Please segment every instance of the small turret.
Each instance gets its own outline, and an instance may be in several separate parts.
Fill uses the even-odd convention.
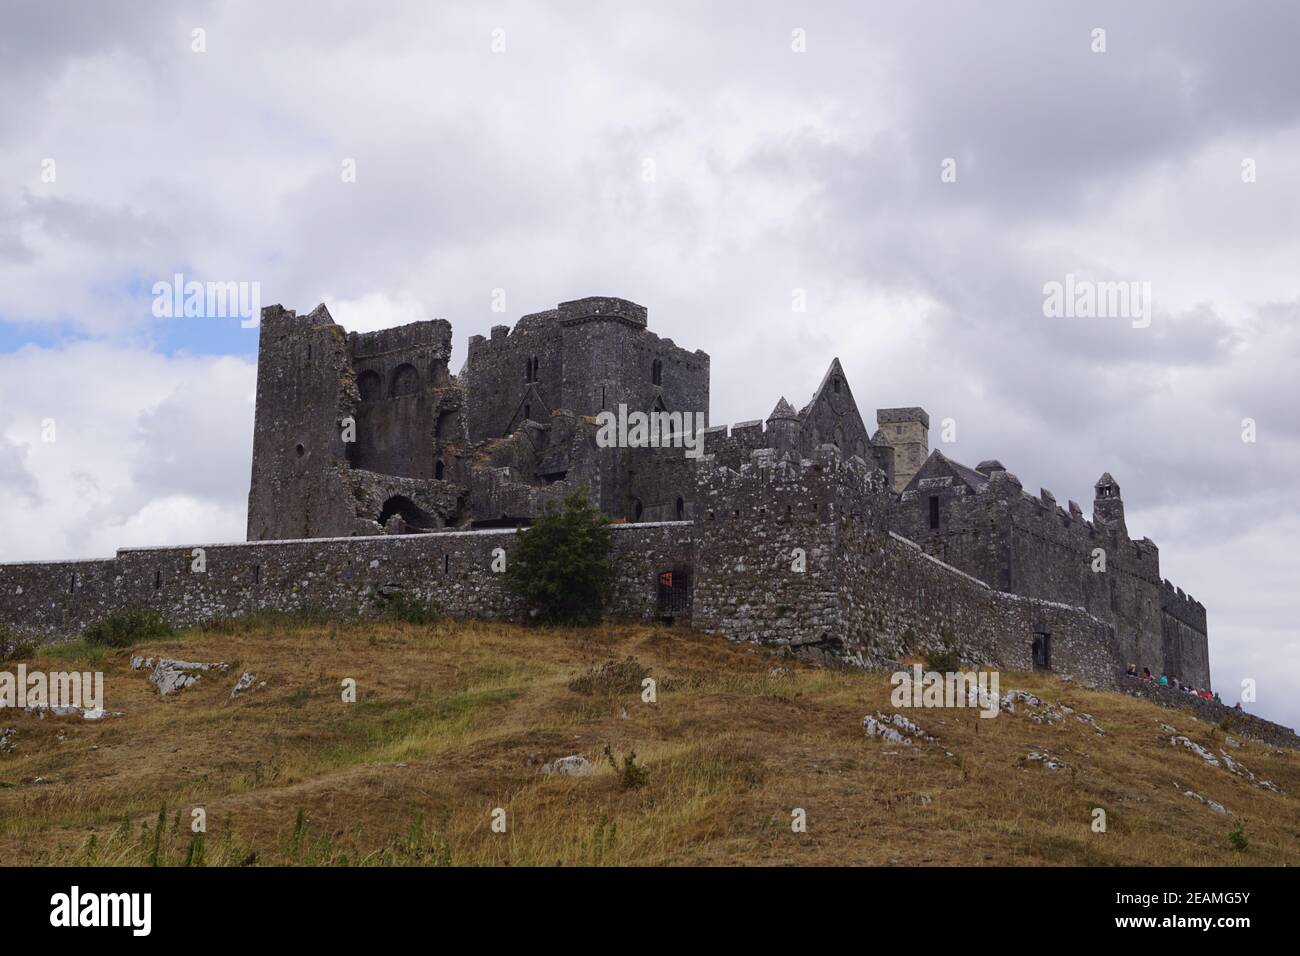
[[[787,400],[782,396],[767,420],[768,444],[781,457],[799,458],[800,423],[797,413]]]
[[[1093,520],[1095,525],[1127,535],[1124,510],[1120,487],[1111,475],[1107,471],[1098,480],[1095,486],[1095,496],[1093,508]]]
[[[878,428],[871,440],[871,453],[876,464],[886,474],[887,487],[891,489],[895,488],[895,451],[883,430]]]

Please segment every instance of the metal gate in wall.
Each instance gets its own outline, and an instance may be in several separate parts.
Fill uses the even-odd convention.
[[[675,565],[672,569],[660,572],[658,576],[658,614],[660,619],[667,623],[673,623],[677,620],[688,618],[690,613],[692,578],[691,567],[683,565]]]

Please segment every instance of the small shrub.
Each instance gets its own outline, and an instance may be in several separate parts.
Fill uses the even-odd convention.
[[[648,780],[649,770],[643,766],[637,765],[635,752],[630,752],[622,756],[621,761],[615,757],[610,746],[606,745],[604,749],[604,754],[610,764],[620,776],[620,782],[623,789],[634,789],[645,785]]]
[[[83,635],[86,644],[119,648],[124,648],[143,641],[173,637],[176,631],[164,622],[158,612],[144,608],[128,608],[110,613],[86,629]]]
[[[648,669],[641,665],[637,658],[630,656],[620,662],[611,660],[598,667],[594,667],[571,679],[568,685],[569,690],[582,694],[589,695],[597,693],[627,693],[640,691],[644,679],[648,673]]]
[[[1242,825],[1239,824],[1235,830],[1231,831],[1228,835],[1229,842],[1234,849],[1241,852],[1248,851],[1248,839],[1245,834]]]
[[[932,671],[946,674],[960,671],[962,667],[959,653],[953,649],[945,647],[927,650],[925,657],[925,667],[927,671]]]
[[[1221,716],[1217,724],[1218,729],[1223,730],[1226,734],[1239,733],[1245,731],[1245,724],[1236,713],[1228,713]]]
[[[381,865],[405,865],[447,867],[452,865],[451,850],[444,836],[436,830],[426,831],[422,814],[417,813],[404,839],[398,840],[383,853],[378,861]]]
[[[380,617],[387,620],[419,625],[435,624],[439,619],[440,613],[436,605],[416,594],[400,590],[376,590],[371,596],[371,603]]]
[[[539,623],[558,624],[592,623],[600,618],[608,585],[610,538],[609,519],[580,491],[565,499],[562,508],[550,507],[527,529],[521,529],[506,571],[507,585],[526,601]]]

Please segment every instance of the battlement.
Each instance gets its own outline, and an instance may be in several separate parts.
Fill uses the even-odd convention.
[[[1172,584],[1167,578],[1161,581],[1160,593],[1161,607],[1166,613],[1202,634],[1207,634],[1206,609],[1201,603],[1185,593],[1183,589]]]
[[[884,472],[855,455],[845,458],[836,446],[825,443],[817,448],[811,458],[797,459],[782,456],[769,447],[754,448],[738,466],[713,456],[705,456],[696,472],[697,520],[711,522],[770,515],[806,522],[826,523],[850,515],[867,518],[873,527],[882,526],[889,504]]]
[[[1119,484],[1106,472],[1097,480],[1091,518],[1076,500],[1060,500],[1047,488],[1032,494],[994,457],[973,468],[929,450],[930,415],[920,405],[879,408],[874,433],[867,427],[839,358],[834,358],[808,402],[797,408],[781,396],[767,416],[708,428],[710,357],[649,331],[646,307],[618,297],[592,296],[565,301],[472,336],[462,373],[449,377],[451,325],[436,319],[378,332],[347,334],[322,306],[302,318],[276,305],[263,313],[249,538],[315,538],[515,526],[581,487],[603,511],[633,527],[672,520],[689,529],[704,625],[738,639],[781,640],[858,664],[897,652],[902,632],[926,629],[933,638],[978,618],[984,632],[971,657],[1025,663],[1036,634],[1054,632],[1061,661],[1095,676],[1134,661],[1208,683],[1204,608],[1160,579],[1159,551],[1151,540],[1129,538]],[[659,413],[702,434],[702,447],[660,446],[626,425],[633,414],[644,423]],[[600,438],[610,413],[621,423],[617,441]],[[789,571],[794,551],[808,558],[807,573]],[[355,420],[355,440],[340,439],[342,421]],[[858,632],[836,636],[852,620]]]
[[[609,320],[619,321],[641,328],[646,328],[648,323],[648,311],[646,307],[621,298],[592,296],[560,303],[558,307],[558,318],[563,325],[573,325],[592,321]]]
[[[930,426],[930,420],[927,411],[920,407],[894,407],[877,409],[877,423],[882,426],[888,424],[903,424],[917,422],[928,430]]]
[[[277,303],[262,308],[259,328],[264,329],[268,326],[278,326],[283,329],[294,326],[302,328],[328,326],[335,324],[324,303],[320,304],[309,313],[302,315]]]
[[[378,357],[397,351],[431,348],[449,353],[452,336],[452,324],[442,319],[420,321],[397,327],[362,333],[352,332],[347,336],[354,359]]]

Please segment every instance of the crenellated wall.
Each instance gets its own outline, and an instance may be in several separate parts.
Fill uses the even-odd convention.
[[[978,474],[935,453],[893,505],[890,527],[919,544],[928,553],[1002,591],[1082,608],[1115,629],[1118,656],[1125,663],[1169,672],[1202,688],[1211,686],[1203,609],[1186,606],[1181,619],[1167,610],[1171,604],[1183,609],[1176,592],[1161,584],[1158,547],[1148,539],[1130,540],[1122,522],[1122,505],[1116,498],[1095,504],[1121,516],[1118,520],[1087,520],[1075,501],[1063,508],[1046,488],[1036,496],[1025,493],[1016,477],[1003,469]]]
[[[476,441],[502,437],[521,425],[525,418],[545,422],[552,411],[562,408],[579,415],[593,416],[603,410],[617,411],[620,402],[633,410],[647,411],[657,407],[676,412],[708,413],[709,356],[701,351],[690,352],[648,330],[646,308],[626,300],[608,297],[592,297],[561,303],[556,309],[524,316],[513,327],[495,326],[489,337],[471,336],[467,361],[460,378],[466,390],[474,399],[468,414],[469,439]]]
[[[1110,625],[1076,606],[998,591],[977,578],[926,554],[918,544],[888,530],[890,498],[885,475],[855,457],[844,460],[833,446],[821,446],[812,460],[796,463],[763,448],[752,453],[749,465],[703,470],[697,496],[697,577],[693,625],[740,640],[788,648],[798,655],[874,668],[944,647],[956,649],[966,663],[1031,670],[1034,638],[1050,637],[1052,669],[1113,686],[1119,673],[1119,644]]]
[[[1165,672],[1197,687],[1207,689],[1211,687],[1206,614],[1205,607],[1165,579],[1160,585],[1160,602],[1162,617],[1163,660]]]
[[[664,571],[686,571],[694,587],[673,620],[736,640],[784,648],[802,657],[872,668],[943,648],[957,651],[965,664],[1020,670],[1032,668],[1034,640],[1050,640],[1050,669],[1114,687],[1126,658],[1121,639],[1111,624],[1081,607],[998,590],[889,529],[891,496],[885,474],[855,456],[845,460],[834,446],[822,445],[811,460],[782,459],[773,449],[757,449],[739,470],[706,459],[697,470],[693,520],[611,525],[613,578],[608,610],[611,617],[653,621],[665,616],[659,578]],[[188,626],[258,610],[309,607],[349,614],[366,609],[376,591],[398,589],[429,599],[453,616],[522,619],[527,611],[491,567],[499,547],[508,556],[518,538],[513,528],[202,546],[200,572],[194,547],[125,549],[109,560],[0,565],[0,623],[43,639],[69,639],[112,610],[135,605],[157,609],[171,625]],[[1170,587],[1166,617],[1191,630],[1204,615],[1197,604]],[[1179,633],[1185,655],[1205,645]]]

